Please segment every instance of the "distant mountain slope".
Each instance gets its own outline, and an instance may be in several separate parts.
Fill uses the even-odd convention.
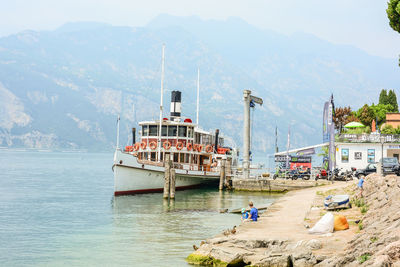
[[[219,128],[241,146],[242,126],[242,89],[250,89],[266,103],[261,107],[256,107],[253,126],[255,150],[259,152],[271,151],[273,146],[273,129],[277,124],[281,132],[280,147],[285,146],[287,126],[291,124],[293,146],[313,144],[321,141],[321,115],[323,102],[333,93],[339,105],[350,105],[357,107],[366,102],[377,100],[379,90],[383,88],[396,88],[400,81],[399,70],[396,66],[396,59],[385,59],[371,56],[353,47],[335,45],[306,34],[287,36],[258,29],[238,19],[229,19],[225,21],[204,21],[194,17],[184,18],[161,15],[143,28],[117,27],[101,23],[69,23],[52,32],[26,31],[0,39],[0,146],[62,149],[69,148],[96,150],[110,150],[115,142],[116,116],[121,113],[121,139],[123,144],[129,143],[130,128],[137,126],[138,121],[158,118],[161,52],[162,43],[166,43],[165,117],[169,112],[170,90],[181,90],[183,94],[183,113],[188,117],[195,118],[195,105],[197,66],[201,72],[201,105],[200,122],[205,129]]]

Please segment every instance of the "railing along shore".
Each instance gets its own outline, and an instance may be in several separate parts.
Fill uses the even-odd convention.
[[[366,134],[340,134],[335,136],[335,142],[352,143],[379,143],[381,142],[380,137],[383,136],[384,138],[384,142],[387,143],[400,143],[400,135],[386,134],[376,134],[374,133],[370,134],[364,133]]]

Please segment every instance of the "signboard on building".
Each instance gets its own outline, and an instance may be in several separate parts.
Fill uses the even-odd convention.
[[[357,160],[362,160],[362,152],[354,152],[354,159]]]
[[[311,168],[312,157],[310,156],[292,156],[290,162],[290,169],[304,169]]]

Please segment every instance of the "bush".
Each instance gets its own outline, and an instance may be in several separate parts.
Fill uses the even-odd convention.
[[[357,199],[353,199],[353,201],[352,201],[354,205],[358,207],[362,207],[365,206],[365,203],[363,198],[355,198]]]
[[[376,237],[371,237],[370,239],[371,243],[373,243],[377,241],[379,239]]]
[[[392,125],[385,125],[382,130],[382,132],[381,130],[382,134],[396,134],[396,129],[394,129]]]
[[[364,206],[360,208],[362,209],[360,210],[362,214],[366,213],[368,211],[368,207]]]
[[[371,256],[371,254],[367,253],[364,254],[359,257],[359,263],[361,264],[368,260],[369,260],[369,259]]]

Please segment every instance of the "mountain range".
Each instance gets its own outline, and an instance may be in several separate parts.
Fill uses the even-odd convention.
[[[324,102],[333,94],[337,106],[350,106],[356,109],[366,103],[377,102],[380,89],[396,89],[400,82],[400,70],[397,65],[397,60],[372,56],[355,47],[330,43],[310,34],[298,33],[289,36],[255,27],[238,18],[230,18],[224,21],[204,20],[197,17],[178,17],[160,14],[144,27],[125,27],[93,22],[80,22],[68,23],[53,31],[26,31],[0,38],[0,147],[48,149],[56,150],[81,149],[92,151],[111,151],[115,145],[117,116],[121,114],[121,144],[126,145],[131,143],[130,127],[138,127],[138,121],[157,119],[160,102],[161,52],[162,43],[166,45],[165,73],[164,117],[168,117],[171,90],[182,90],[182,112],[185,117],[195,118],[197,69],[200,68],[200,124],[204,129],[213,131],[218,127],[225,136],[230,136],[229,143],[241,146],[243,127],[243,89],[250,89],[255,96],[263,98],[265,104],[255,107],[252,113],[252,145],[256,153],[271,153],[274,148],[274,132],[277,125],[279,132],[278,143],[281,150],[286,149],[287,133],[290,124],[292,147],[316,144],[322,142],[322,111]]]

